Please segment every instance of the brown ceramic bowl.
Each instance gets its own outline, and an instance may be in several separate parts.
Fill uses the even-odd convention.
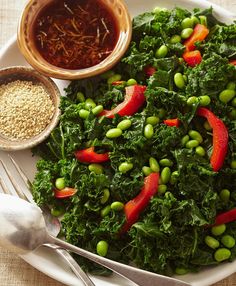
[[[110,69],[118,62],[128,48],[131,39],[132,29],[132,24],[130,16],[125,3],[121,0],[99,0],[104,3],[113,15],[116,21],[118,29],[118,40],[111,54],[98,64],[88,68],[74,70],[57,67],[47,62],[40,54],[33,40],[33,25],[37,17],[46,6],[56,0],[29,0],[25,7],[21,16],[18,28],[18,45],[22,53],[30,65],[44,75],[56,78],[69,80],[78,79],[94,76]]]
[[[55,108],[50,122],[42,132],[35,136],[28,139],[10,139],[2,134],[0,132],[0,149],[10,151],[20,150],[30,148],[37,145],[46,139],[50,135],[51,131],[55,128],[58,123],[60,114],[59,103],[60,105],[60,92],[55,83],[49,78],[42,75],[36,71],[31,68],[26,67],[16,66],[17,67],[12,67],[0,69],[0,87],[9,83],[14,82],[18,80],[23,81],[28,81],[34,83],[38,83],[43,86],[46,91],[50,97]]]

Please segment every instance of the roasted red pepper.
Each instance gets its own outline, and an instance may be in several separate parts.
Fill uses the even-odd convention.
[[[144,185],[141,191],[135,198],[131,200],[125,205],[124,209],[126,217],[126,222],[123,227],[121,232],[124,233],[128,231],[133,224],[137,221],[139,217],[141,212],[146,208],[150,200],[156,193],[158,189],[159,174],[157,173],[151,173],[149,176],[145,177],[144,181]]]
[[[229,63],[235,66],[236,66],[236,60],[231,60]]]
[[[228,148],[228,131],[225,125],[222,120],[218,118],[215,114],[208,109],[203,107],[199,107],[197,111],[197,115],[201,116],[206,118],[213,130],[213,150],[210,161],[212,166],[213,170],[217,172],[223,165],[224,164],[224,160],[226,156]]]
[[[225,224],[236,220],[236,208],[231,210],[230,210],[220,214],[216,216],[215,222],[214,225],[216,225]]]
[[[201,24],[197,24],[194,28],[192,35],[186,40],[185,40],[184,44],[186,48],[186,51],[193,51],[195,48],[195,42],[202,41],[206,38],[209,33],[209,29],[205,26]]]
[[[74,195],[77,191],[76,189],[68,187],[65,187],[65,188],[61,190],[55,189],[54,192],[54,196],[59,199],[68,198]]]
[[[132,85],[134,86],[130,86],[126,87],[126,93],[124,101],[114,108],[115,109],[109,110],[105,110],[98,115],[101,116],[105,116],[109,118],[114,118],[114,114],[118,114],[121,116],[128,116],[132,115],[138,111],[139,109],[144,103],[146,99],[144,93],[146,89],[146,86],[136,85]]]
[[[88,163],[100,163],[105,162],[109,160],[109,153],[105,153],[101,154],[94,152],[94,147],[92,147],[85,149],[76,151],[75,153],[75,157],[81,162]]]
[[[196,50],[194,51],[185,52],[183,55],[183,58],[188,65],[192,67],[194,67],[199,64],[201,63],[202,59],[202,58],[201,54],[199,50]]]
[[[164,124],[165,124],[172,127],[179,127],[180,123],[180,120],[177,118],[173,118],[175,119],[168,119],[164,120]]]
[[[156,68],[155,68],[151,66],[146,66],[144,69],[144,71],[147,77],[149,77],[153,75],[156,71]]]
[[[113,86],[125,85],[126,82],[124,81],[115,81],[113,82],[112,83]]]

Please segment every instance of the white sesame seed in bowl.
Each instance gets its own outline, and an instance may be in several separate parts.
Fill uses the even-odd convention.
[[[49,78],[42,75],[33,69],[26,67],[17,66],[8,68],[0,69],[0,149],[10,151],[20,150],[34,147],[43,141],[49,136],[51,132],[56,126],[59,120],[60,112],[59,106],[60,102],[60,93],[55,83]]]

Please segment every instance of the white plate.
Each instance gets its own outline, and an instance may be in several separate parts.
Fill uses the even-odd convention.
[[[67,285],[73,285],[82,286],[82,284],[74,275],[58,256],[52,251],[43,248],[21,257],[34,267],[51,277]],[[219,20],[227,23],[231,23],[235,17],[234,15],[220,7],[206,1],[188,0],[180,0],[176,1],[178,4],[171,0],[126,0],[127,3],[132,16],[142,13],[142,12],[150,10],[156,6],[171,8],[175,6],[183,7],[191,10],[196,7],[204,9],[213,6],[215,14]],[[196,274],[188,274],[184,276],[177,277],[190,283],[195,286],[201,286],[210,285],[226,277],[235,272],[236,266],[236,260],[231,263],[225,263],[213,268],[208,268]],[[16,41],[16,36],[10,40],[0,52],[0,68],[4,67],[18,65],[27,65],[24,59],[18,49]],[[35,166],[36,158],[33,158],[29,150],[27,151],[20,151],[12,153],[12,154],[21,165],[31,180],[32,180],[35,172]],[[97,286],[116,285],[128,286],[134,284],[115,275],[109,278],[99,277],[91,277]],[[59,80],[55,80],[61,91],[63,94],[63,88],[68,85],[68,82]],[[0,151],[0,158],[5,161],[9,161],[5,153]]]

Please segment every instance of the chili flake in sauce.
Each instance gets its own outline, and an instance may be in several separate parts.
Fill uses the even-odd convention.
[[[39,52],[45,60],[55,66],[67,69],[81,69],[90,67],[100,63],[112,52],[116,44],[118,37],[117,28],[117,24],[112,13],[108,9],[105,4],[98,0],[71,0],[63,1],[57,0],[44,8],[37,18],[33,26],[34,34],[34,42]]]

